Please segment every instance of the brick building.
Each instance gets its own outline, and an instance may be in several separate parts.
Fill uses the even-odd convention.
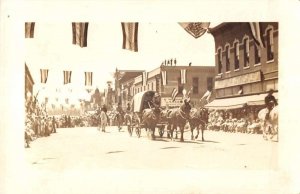
[[[200,99],[208,90],[212,92],[214,84],[215,68],[211,66],[161,66],[148,72],[143,72],[139,75],[120,84],[125,85],[131,86],[127,88],[123,87],[121,91],[122,95],[122,104],[123,106],[129,102],[130,102],[131,98],[125,96],[132,96],[140,92],[150,90],[157,91],[161,96],[161,100],[162,106],[174,107],[178,106],[181,102],[183,95],[184,91],[189,92],[190,90],[190,95],[192,103],[196,106],[202,106],[208,102],[200,102]],[[178,95],[173,102],[171,96],[173,89],[178,89]],[[182,83],[182,76],[184,76],[184,83]]]
[[[271,89],[275,90],[274,96],[277,98],[278,84],[278,23],[274,22],[247,23],[245,22],[229,22],[227,23],[223,23],[209,30],[209,32],[213,35],[215,42],[215,69],[216,67],[215,84],[216,98],[214,101],[207,105],[207,107],[224,109],[241,107],[245,105],[263,105],[266,92]]]

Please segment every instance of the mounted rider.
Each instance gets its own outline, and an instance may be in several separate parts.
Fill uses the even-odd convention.
[[[277,106],[278,104],[276,99],[273,95],[274,91],[273,89],[270,89],[268,92],[267,96],[265,98],[265,104],[268,111],[266,115],[266,120],[269,119],[269,115],[274,106]]]

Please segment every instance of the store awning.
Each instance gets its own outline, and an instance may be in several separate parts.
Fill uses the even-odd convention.
[[[211,109],[234,109],[241,108],[246,105],[252,106],[255,105],[264,105],[264,99],[267,94],[257,94],[259,95],[254,95],[237,97],[221,99],[216,99],[205,106],[206,108]],[[278,99],[278,93],[277,92],[273,94],[276,99]]]

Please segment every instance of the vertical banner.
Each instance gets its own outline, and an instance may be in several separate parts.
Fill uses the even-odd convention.
[[[64,77],[64,84],[72,83],[71,82],[71,77],[72,71],[63,71]]]
[[[72,42],[73,44],[78,45],[81,47],[87,47],[87,40],[88,26],[88,22],[72,22],[72,38],[73,36]]]
[[[25,22],[25,38],[34,38],[34,32],[35,22]]]
[[[93,74],[93,72],[85,72],[85,86],[92,86]]]
[[[45,83],[44,84],[47,82],[48,74],[48,69],[40,69],[41,79],[41,83]]]
[[[263,39],[262,33],[260,29],[260,25],[259,22],[251,22],[249,23],[251,31],[251,32],[255,41],[257,45],[263,48],[264,48],[263,40],[262,37]]]
[[[162,81],[162,83],[164,86],[167,85],[167,72],[165,71],[161,71]]]
[[[190,34],[195,38],[198,38],[202,36],[207,30],[209,28],[210,22],[195,22],[193,23],[179,23],[179,25],[180,25]]]
[[[123,44],[122,48],[125,49],[136,52],[138,51],[138,24],[137,22],[131,23],[126,23],[122,22],[121,24],[122,28],[123,38]]]
[[[185,84],[186,82],[186,69],[181,69],[181,84]]]
[[[142,77],[142,82],[143,86],[146,86],[147,84],[148,74],[145,70],[145,72],[143,72]]]

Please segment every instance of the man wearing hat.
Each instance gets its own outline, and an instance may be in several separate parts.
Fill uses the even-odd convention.
[[[267,96],[265,98],[265,104],[268,110],[268,113],[266,115],[266,119],[269,119],[269,114],[275,104],[276,107],[278,105],[277,101],[273,95],[274,91],[273,89],[270,89],[268,92]]]

